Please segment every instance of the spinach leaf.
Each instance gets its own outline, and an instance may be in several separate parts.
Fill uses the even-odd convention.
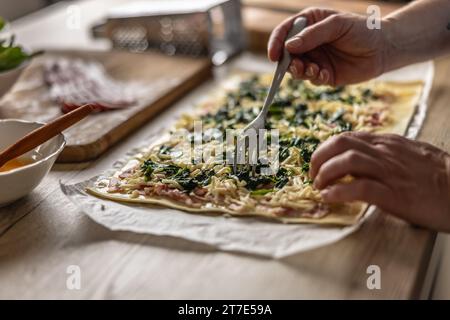
[[[274,175],[260,175],[252,176],[251,170],[246,168],[239,170],[235,176],[241,181],[247,182],[245,188],[252,191],[267,190],[271,190],[267,192],[273,191],[273,188],[280,189],[288,183],[289,179],[289,172],[284,168],[279,168],[278,172]],[[262,195],[266,191],[261,191],[261,192],[252,194]]]
[[[310,163],[305,162],[303,163],[301,168],[303,173],[308,173],[310,169]]]
[[[317,138],[311,137],[298,137],[292,138],[286,137],[281,139],[280,138],[280,143],[279,160],[284,161],[289,155],[289,147],[295,147],[300,149],[300,154],[302,158],[304,165],[305,163],[309,164],[312,154],[316,149],[320,142]],[[306,170],[306,164],[304,168]]]
[[[270,176],[266,175],[257,175],[253,176],[250,169],[245,168],[238,170],[238,172],[234,175],[241,181],[245,181],[246,183],[245,189],[246,188],[250,190],[255,190],[259,188],[268,184],[272,183],[272,180]]]
[[[159,164],[154,162],[149,159],[142,164],[141,169],[143,171],[146,178],[149,179],[153,173],[157,170],[164,173],[167,179],[171,179],[174,180],[182,187],[184,192],[189,192],[193,190],[199,186],[204,186],[208,184],[212,175],[214,175],[214,170],[210,170],[202,172],[194,177],[190,177],[190,169],[184,168],[171,164]]]
[[[341,109],[341,110],[336,111],[329,120],[330,123],[334,123],[337,124],[338,128],[338,133],[346,131],[351,131],[352,129],[352,124],[344,120],[343,117],[345,115],[345,111]]]
[[[177,166],[169,164],[160,164],[156,163],[151,160],[147,160],[142,164],[141,169],[146,177],[150,178],[153,173],[157,170],[162,172],[167,176],[165,177],[170,177],[178,173],[178,172],[181,168]]]
[[[29,55],[23,51],[21,47],[7,47],[1,46],[0,49],[0,71],[4,71],[16,68],[18,66],[27,59],[29,58]]]
[[[161,145],[159,151],[160,154],[165,155],[170,155],[170,153],[173,148],[171,146],[165,145]]]

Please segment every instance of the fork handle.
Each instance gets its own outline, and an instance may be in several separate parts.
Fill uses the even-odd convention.
[[[294,36],[301,32],[306,26],[307,25],[307,21],[306,18],[302,17],[299,17],[295,19],[291,28],[289,31],[285,40],[285,42],[292,38]],[[287,52],[287,50],[283,51],[286,52]]]
[[[286,39],[285,37],[285,42],[286,42],[299,33],[306,27],[307,23],[307,22],[306,18],[302,17],[297,17],[294,21],[292,26],[288,33]],[[279,73],[281,77],[283,77],[287,70],[292,60],[292,56],[291,55],[288,51],[284,45],[283,48],[283,54],[278,64],[277,73]]]
[[[278,63],[273,80],[271,85],[263,107],[262,112],[266,116],[270,106],[275,94],[278,89],[285,74],[292,60],[292,58],[290,54],[284,46],[282,56]],[[300,32],[306,27],[307,23],[307,19],[303,17],[299,17],[295,19],[295,20],[285,39],[285,42]]]

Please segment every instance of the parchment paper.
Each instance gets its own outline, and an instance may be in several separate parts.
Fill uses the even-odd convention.
[[[87,194],[85,188],[96,181],[98,177],[94,177],[86,181],[71,185],[61,184],[61,188],[71,201],[96,222],[112,230],[130,231],[138,233],[178,237],[207,244],[221,250],[242,252],[276,258],[281,258],[292,254],[326,245],[337,241],[356,231],[373,211],[373,207],[369,208],[364,218],[355,225],[346,227],[341,227],[309,225],[292,225],[284,224],[252,218],[232,218],[220,216],[207,216],[187,213],[182,211],[167,208],[145,205],[124,204],[98,198]],[[434,71],[432,61],[407,67],[384,75],[381,79],[388,80],[406,81],[421,80],[425,82],[425,88],[415,115],[407,132],[407,137],[416,138],[425,117],[427,107],[426,103],[431,87]],[[273,66],[251,55],[244,55],[233,64],[231,68],[260,72],[272,71]],[[114,168],[120,168],[129,155],[133,154],[135,150],[131,150],[129,154],[115,164]],[[219,77],[227,75],[229,66],[218,70]]]

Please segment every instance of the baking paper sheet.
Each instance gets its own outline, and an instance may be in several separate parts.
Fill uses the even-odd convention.
[[[96,222],[112,230],[130,231],[138,233],[146,233],[154,235],[171,236],[207,244],[221,250],[242,252],[276,258],[281,258],[292,254],[326,245],[337,241],[356,231],[374,210],[371,206],[365,216],[356,225],[344,227],[284,224],[252,218],[239,218],[219,216],[209,216],[193,214],[173,209],[147,205],[125,204],[97,198],[86,193],[85,188],[95,182],[98,177],[94,177],[86,181],[71,185],[61,183],[61,189],[76,206]],[[388,80],[407,81],[421,80],[425,82],[425,88],[419,106],[407,132],[407,137],[416,138],[425,117],[427,107],[426,103],[431,87],[434,71],[432,61],[407,67],[384,75],[381,79]],[[269,65],[264,59],[248,54],[236,60],[230,68],[258,72],[271,72],[274,65]],[[120,168],[129,156],[136,151],[131,150],[129,154],[115,164],[114,168]],[[228,73],[230,66],[218,70],[219,77],[223,77]]]

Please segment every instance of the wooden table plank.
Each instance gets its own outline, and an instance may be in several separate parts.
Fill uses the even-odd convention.
[[[382,15],[385,15],[399,8],[405,4],[400,1],[380,1],[358,0],[279,0],[275,1],[271,0],[243,0],[243,5],[249,7],[261,8],[292,13],[298,12],[307,7],[321,7],[334,9],[343,11],[347,11],[366,15],[367,9],[370,5],[377,5],[380,9]]]
[[[436,233],[414,227],[379,212],[369,219],[358,232],[337,243],[318,249],[279,260],[266,259],[242,254],[218,252],[207,246],[180,239],[111,231],[95,223],[79,211],[60,191],[58,183],[60,179],[66,182],[77,182],[97,174],[108,168],[129,149],[144,140],[149,134],[165,127],[170,119],[206,91],[214,87],[214,81],[201,87],[120,143],[86,168],[56,165],[41,185],[29,196],[10,206],[0,209],[0,298],[63,298],[67,299],[96,298],[349,298],[411,298],[419,296]],[[450,129],[446,121],[450,116],[450,85],[446,79],[450,71],[450,58],[437,60],[435,82],[429,101],[430,110],[419,138],[449,151]],[[382,273],[382,290],[368,290],[366,268],[373,264],[380,266]],[[66,289],[67,269],[68,265],[78,265],[81,269],[81,290]],[[26,37],[31,38],[31,32],[25,23],[21,30],[28,30]],[[50,26],[45,24],[44,29],[51,30]],[[102,1],[95,1],[97,7]]]
[[[264,9],[260,8],[244,7],[242,11],[244,27],[247,33],[248,49],[255,52],[266,52],[270,34],[275,27],[282,21],[290,16],[290,13],[273,11],[273,10]]]
[[[0,239],[0,297],[93,298],[403,298],[418,297],[434,241],[435,233],[412,227],[396,219],[378,213],[372,218],[356,233],[342,241],[332,245],[277,261],[239,254],[217,252],[206,246],[179,239],[141,235],[124,232],[112,232],[96,224],[79,212],[60,192],[57,185],[59,179],[76,182],[91,176],[109,167],[112,162],[156,129],[149,125],[139,131],[85,170],[72,172],[53,170],[42,186],[32,195],[11,207],[0,209],[2,235]],[[434,141],[448,150],[450,146],[443,140],[448,134],[448,130],[433,125],[434,118],[449,116],[450,112],[444,101],[447,85],[440,84],[450,66],[450,59],[438,60],[437,89],[432,91],[429,115],[420,139]],[[65,288],[66,268],[70,264],[80,265],[82,272],[82,291],[70,291]],[[372,264],[380,266],[382,273],[382,290],[369,291],[366,287],[366,267]],[[173,112],[182,112],[186,103],[198,95],[196,90],[184,101],[156,118],[153,124],[166,123]],[[14,227],[7,228],[13,221]],[[443,113],[436,115],[436,110]]]

